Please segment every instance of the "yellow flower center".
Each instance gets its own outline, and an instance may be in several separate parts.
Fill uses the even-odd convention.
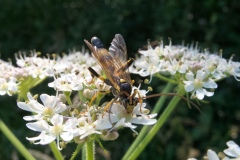
[[[54,135],[58,135],[62,133],[63,131],[63,126],[61,125],[55,125],[54,127],[53,125],[52,132]]]
[[[201,80],[197,79],[195,79],[194,82],[194,86],[197,88],[202,88],[203,82]]]
[[[54,113],[52,108],[48,107],[45,107],[42,113],[44,116],[44,117],[48,117],[48,118],[52,117]]]

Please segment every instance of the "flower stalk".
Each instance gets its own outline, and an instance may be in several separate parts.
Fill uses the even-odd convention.
[[[55,159],[59,160],[63,160],[64,159],[61,153],[56,144],[57,143],[53,141],[53,143],[52,141],[49,145],[55,158]]]
[[[35,160],[35,159],[31,154],[25,147],[17,138],[5,124],[0,118],[0,131],[4,132],[3,133],[15,147],[22,155],[25,159],[30,160]]]
[[[134,151],[144,138],[150,129],[152,127],[148,126],[143,126],[143,127],[138,135],[134,141],[125,154],[124,157],[129,157],[133,151]],[[159,112],[162,108],[165,102],[167,97],[165,96],[161,96],[158,100],[152,112],[153,113],[159,113]],[[162,93],[166,93],[170,92],[171,88],[172,90],[173,85],[172,83],[168,83],[162,92]]]
[[[79,153],[83,147],[84,143],[79,143],[77,146],[76,150],[74,151],[70,159],[70,160],[74,160]]]
[[[86,160],[94,160],[95,158],[95,145],[93,140],[89,140],[89,141],[85,143],[86,151]]]
[[[125,155],[123,158],[123,160],[135,160],[141,153],[147,145],[152,139],[163,125],[166,121],[170,115],[177,105],[181,98],[177,96],[175,96],[171,101],[167,107],[159,118],[157,122],[152,128],[149,132],[147,136],[139,143],[138,147],[135,147],[135,148],[130,155]],[[177,94],[181,95],[181,96],[185,94],[185,90],[181,87],[179,87]]]

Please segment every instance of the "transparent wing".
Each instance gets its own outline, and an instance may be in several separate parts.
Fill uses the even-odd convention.
[[[116,34],[114,39],[112,40],[111,45],[109,48],[109,51],[113,58],[115,58],[119,59],[121,63],[125,63],[127,60],[127,50],[125,42],[121,34]]]
[[[115,61],[115,65],[117,70],[116,70],[115,74],[126,81],[131,84],[131,80],[130,75],[128,71],[128,69],[126,69],[127,57],[127,49],[126,44],[121,34],[116,34],[114,38],[111,43],[111,46],[109,48],[109,52],[114,59]]]

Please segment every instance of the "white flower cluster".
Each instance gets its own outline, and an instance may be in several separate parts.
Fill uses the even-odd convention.
[[[202,53],[197,47],[175,46],[170,43],[170,44],[165,47],[161,41],[160,45],[153,49],[149,44],[148,50],[143,50],[139,52],[142,56],[136,59],[134,63],[130,68],[130,72],[144,76],[161,75],[161,77],[166,76],[171,76],[171,81],[177,84],[184,85],[186,92],[192,93],[192,98],[196,97],[201,100],[206,96],[212,96],[214,93],[214,91],[217,87],[216,81],[220,80],[226,77],[231,75],[235,77],[235,79],[239,81],[240,73],[240,62],[233,62],[231,59],[227,61],[227,60],[221,57],[221,55],[211,54],[207,51]]]
[[[58,58],[56,61],[54,66],[52,67],[54,75],[54,81],[47,86],[54,88],[59,91],[70,91],[68,92],[74,91],[78,91],[83,89],[83,85],[86,84],[92,80],[91,74],[90,73],[88,69],[89,65],[95,68],[99,71],[100,69],[94,59],[88,54],[84,54],[80,52],[73,52],[68,55],[64,55],[62,58]]]
[[[47,77],[54,77],[54,81],[48,85],[49,86],[61,91],[81,90],[83,85],[87,81],[91,81],[91,76],[86,67],[91,66],[97,70],[101,69],[95,64],[97,64],[91,56],[87,53],[83,53],[74,51],[67,55],[61,57],[56,55],[51,56],[54,58],[46,57],[41,57],[39,52],[32,51],[29,57],[24,53],[20,53],[15,55],[17,67],[16,67],[9,62],[7,62],[0,60],[0,95],[4,95],[6,94],[10,95],[18,93],[22,89],[30,89],[42,81]]]
[[[32,130],[40,133],[37,137],[27,138],[28,140],[32,141],[36,144],[41,144],[43,145],[48,144],[57,139],[58,148],[61,149],[60,141],[66,143],[75,140],[76,143],[81,142],[88,136],[95,136],[97,135],[104,140],[115,140],[118,136],[117,130],[124,127],[128,127],[136,133],[137,133],[134,129],[138,126],[132,125],[135,124],[151,125],[156,123],[156,119],[151,119],[156,116],[156,114],[146,115],[150,112],[145,108],[146,103],[138,104],[134,108],[132,113],[128,113],[124,107],[118,103],[113,103],[110,112],[103,112],[103,108],[95,105],[91,106],[88,106],[88,103],[75,103],[71,106],[66,104],[66,98],[64,95],[50,96],[46,94],[39,95],[42,102],[42,104],[37,101],[29,92],[28,95],[28,101],[24,102],[17,102],[18,107],[24,110],[29,111],[36,114],[29,116],[25,116],[23,120],[30,121],[35,121],[27,123],[27,127]]]
[[[156,119],[153,118],[158,114],[152,114],[148,115],[149,110],[145,109],[146,103],[139,103],[134,107],[130,114],[123,105],[115,97],[111,103],[107,102],[99,106],[99,98],[101,99],[104,94],[110,91],[111,86],[106,85],[102,80],[92,77],[87,67],[91,66],[101,75],[101,70],[93,58],[88,54],[83,54],[78,51],[62,57],[55,57],[52,61],[48,58],[41,58],[37,56],[27,57],[21,55],[17,60],[18,65],[24,68],[26,74],[30,75],[34,78],[39,77],[53,77],[55,80],[47,85],[53,88],[56,90],[56,96],[52,96],[45,94],[40,94],[40,99],[42,103],[39,103],[37,97],[33,96],[29,93],[27,95],[28,100],[24,102],[18,102],[17,104],[19,108],[34,113],[33,115],[25,116],[24,120],[28,121],[27,126],[30,129],[41,133],[37,137],[26,138],[36,144],[40,144],[44,145],[56,140],[59,149],[62,149],[62,143],[66,144],[74,141],[78,143],[84,142],[85,139],[91,137],[92,138],[96,137],[105,140],[115,140],[118,136],[117,130],[126,127],[131,129],[136,134],[136,124],[151,125],[156,123]],[[140,96],[145,97],[146,91],[133,86],[132,90],[138,90]],[[76,94],[78,98],[71,100],[70,95]],[[103,108],[107,105],[111,107],[108,110]],[[65,94],[59,94],[60,92]]]
[[[18,86],[17,88],[18,84],[16,77],[17,72],[18,74],[18,70],[9,63],[5,62],[1,60],[0,61],[0,95],[3,95],[8,94],[10,97],[13,94],[17,92]]]
[[[240,160],[240,147],[233,141],[228,141],[227,144],[228,148],[223,151],[226,155],[227,156],[222,157],[221,155],[221,159],[224,160]],[[208,160],[220,160],[219,156],[216,154],[217,153],[212,150],[210,148],[207,152],[207,154]],[[190,160],[196,160],[198,159],[192,158],[187,159]]]
[[[52,75],[52,67],[54,64],[54,60],[51,60],[50,57],[46,58],[43,58],[39,57],[40,53],[41,52],[38,52],[32,51],[29,57],[28,55],[27,57],[26,53],[20,53],[15,55],[16,61],[16,63],[20,69],[21,69],[23,74],[19,74],[19,78],[31,76],[33,78],[37,78],[44,79],[44,78]]]

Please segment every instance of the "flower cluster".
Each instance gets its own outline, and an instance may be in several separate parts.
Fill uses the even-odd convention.
[[[130,72],[144,76],[157,76],[163,79],[180,85],[184,85],[185,91],[191,93],[191,98],[197,98],[201,100],[206,96],[212,96],[214,93],[214,91],[217,87],[216,81],[218,81],[231,75],[235,77],[235,79],[239,81],[240,73],[240,62],[233,62],[231,57],[228,61],[226,59],[222,58],[222,54],[211,54],[206,50],[202,53],[197,47],[187,47],[182,45],[176,46],[170,44],[165,47],[161,41],[160,45],[155,48],[153,48],[149,45],[147,50],[142,50],[138,52],[143,56],[136,59],[134,63],[130,68]],[[165,76],[171,76],[171,79],[169,79]]]
[[[100,70],[97,64],[94,60],[88,53],[83,53],[74,51],[67,55],[63,55],[61,58],[59,55],[55,55],[44,57],[40,57],[41,52],[32,51],[29,57],[24,53],[19,53],[15,55],[17,67],[11,64],[11,62],[0,61],[0,66],[1,70],[0,75],[0,95],[4,95],[7,94],[11,96],[13,94],[19,94],[21,97],[21,93],[24,89],[25,93],[48,77],[54,77],[54,81],[48,85],[60,91],[82,90],[83,83],[87,81],[91,81],[91,76],[87,68],[87,67],[91,66],[98,71]]]
[[[73,140],[77,143],[82,142],[86,137],[91,136],[97,136],[105,140],[115,140],[118,136],[117,130],[120,128],[127,127],[134,131],[134,133],[138,133],[134,129],[138,126],[132,125],[134,124],[152,125],[152,124],[156,123],[156,119],[151,119],[156,116],[156,114],[146,115],[150,112],[145,108],[146,103],[138,104],[133,109],[132,113],[128,113],[124,107],[118,103],[113,103],[110,111],[103,112],[103,108],[96,105],[88,106],[88,103],[76,102],[71,105],[67,105],[65,96],[60,94],[56,96],[50,96],[46,94],[39,95],[42,102],[42,104],[38,102],[36,98],[29,93],[28,94],[28,101],[24,102],[17,102],[18,107],[24,110],[29,111],[36,114],[29,116],[25,116],[24,120],[32,122],[27,123],[27,127],[32,130],[41,133],[36,137],[26,139],[32,141],[36,144],[48,144],[57,139],[58,148],[61,149],[60,142],[61,141],[65,143],[69,142]]]
[[[18,70],[9,63],[5,62],[1,60],[0,61],[0,95],[3,95],[8,94],[10,96],[15,93],[17,92],[18,88],[18,83],[16,77],[17,72],[18,74]]]
[[[56,91],[56,96],[51,96],[47,94],[41,94],[40,97],[41,102],[40,103],[37,96],[32,96],[28,91],[26,101],[17,103],[18,107],[29,112],[33,113],[33,115],[25,116],[24,119],[28,122],[26,126],[32,130],[40,133],[37,137],[26,138],[34,143],[43,145],[48,144],[55,140],[57,141],[58,147],[61,150],[65,144],[70,142],[81,143],[90,138],[100,138],[104,140],[115,140],[118,136],[118,129],[126,127],[131,129],[137,135],[135,124],[150,125],[156,123],[155,114],[148,115],[150,111],[146,107],[146,103],[139,103],[129,112],[116,97],[111,102],[99,103],[101,99],[106,93],[110,92],[111,87],[98,78],[92,78],[88,68],[90,66],[100,74],[102,73],[100,68],[92,57],[88,53],[84,54],[77,52],[70,53],[69,55],[63,55],[62,57],[56,56],[52,59],[48,58],[41,58],[34,52],[33,56],[29,57],[21,54],[16,58],[19,69],[24,70],[24,76],[27,77],[31,77],[31,80],[38,79],[43,79],[46,77],[52,77],[54,80],[47,85]],[[146,91],[133,86],[133,90],[138,90],[140,96],[145,97]],[[25,81],[19,81],[20,85]],[[24,77],[20,75],[19,80]],[[106,105],[110,109],[105,109]],[[25,88],[18,88],[19,90]]]
[[[220,160],[220,157],[223,160],[239,160],[240,158],[240,147],[233,141],[228,141],[227,144],[228,148],[223,151],[226,155],[226,156],[222,154],[223,155],[218,156],[213,150],[209,149],[207,152],[207,156],[209,160]],[[190,160],[196,160],[198,159],[192,158],[187,159]]]

